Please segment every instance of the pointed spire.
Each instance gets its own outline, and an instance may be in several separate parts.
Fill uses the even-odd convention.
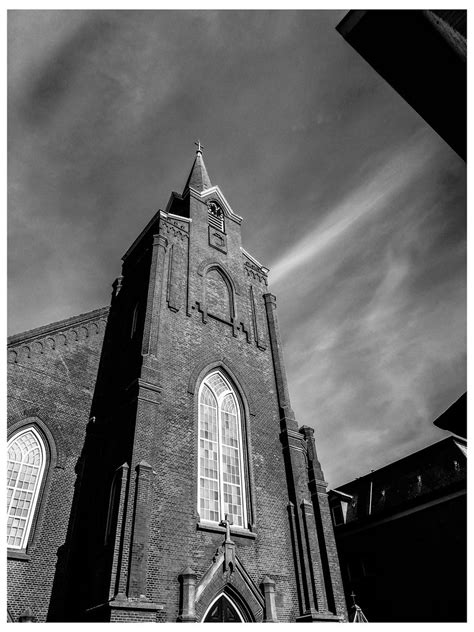
[[[189,187],[191,187],[200,192],[211,187],[212,185],[205,166],[202,155],[202,151],[203,147],[198,139],[196,144],[197,148],[196,152],[196,156],[190,173],[183,191],[183,195]]]

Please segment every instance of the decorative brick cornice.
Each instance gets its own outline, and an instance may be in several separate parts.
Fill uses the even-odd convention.
[[[180,219],[171,218],[169,215],[161,211],[160,214],[160,231],[165,234],[174,236],[174,237],[179,239],[184,240],[189,238],[189,223]]]
[[[244,270],[247,276],[253,279],[265,284],[266,287],[268,284],[267,276],[256,266],[249,262],[244,263]]]
[[[244,265],[244,271],[248,277],[263,283],[267,286],[268,284],[268,275],[269,269],[261,264],[244,249],[241,246],[241,251],[245,258]]]
[[[103,332],[106,326],[109,308],[102,308],[91,312],[87,313],[19,334],[12,336],[8,339],[8,361],[14,363],[18,361],[18,357],[29,358],[33,355],[42,354],[46,350],[60,349],[65,346],[70,347]]]
[[[32,340],[79,327],[81,325],[88,324],[97,321],[107,319],[109,307],[107,306],[59,321],[54,322],[37,328],[9,336],[7,340],[8,347],[26,343]]]
[[[249,262],[256,266],[263,274],[267,275],[270,269],[264,266],[256,259],[242,247],[240,247],[240,249],[242,253],[247,260]]]

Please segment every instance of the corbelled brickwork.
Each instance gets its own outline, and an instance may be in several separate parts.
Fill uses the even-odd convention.
[[[78,383],[89,385],[88,398],[82,397],[64,429],[76,446],[75,461],[81,455],[74,499],[74,475],[59,523],[64,527],[50,549],[62,546],[53,586],[44,600],[50,599],[49,613],[30,604],[39,620],[133,621],[200,621],[221,592],[231,600],[245,621],[340,621],[346,614],[324,480],[311,434],[299,428],[290,405],[274,298],[267,290],[267,270],[245,251],[241,244],[241,218],[233,212],[218,187],[212,187],[199,150],[183,195],[173,194],[165,211],[158,212],[124,257],[122,275],[116,282],[98,367],[100,344],[94,350],[78,339],[79,367],[66,366]],[[247,523],[243,528],[221,526],[204,522],[198,512],[198,390],[209,371],[219,369],[236,391],[241,415]],[[50,390],[49,399],[63,401],[57,390]]]

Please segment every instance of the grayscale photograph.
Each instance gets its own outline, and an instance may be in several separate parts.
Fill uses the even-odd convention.
[[[8,159],[7,622],[115,623],[467,622],[467,613],[466,88],[467,10],[364,10],[141,10],[110,8],[7,11]]]

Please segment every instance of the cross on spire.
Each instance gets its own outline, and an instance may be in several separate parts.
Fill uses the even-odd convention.
[[[185,185],[183,192],[184,194],[190,187],[197,191],[201,192],[212,187],[210,179],[205,166],[202,154],[204,148],[199,139],[195,144],[197,148],[192,168]]]
[[[353,606],[357,606],[356,605],[355,599],[356,595],[353,590],[350,596],[352,597],[353,601]]]
[[[199,138],[198,141],[194,143],[197,147],[197,153],[201,153],[202,155],[202,151],[204,148],[201,144]]]

